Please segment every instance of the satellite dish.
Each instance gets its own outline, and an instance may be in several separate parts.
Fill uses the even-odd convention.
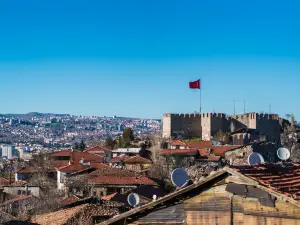
[[[248,164],[252,166],[253,165],[259,164],[264,162],[264,161],[263,157],[258,153],[254,152],[253,153],[249,155],[248,160]]]
[[[128,195],[127,200],[129,204],[129,205],[134,206],[138,205],[140,201],[140,197],[135,193],[132,193]]]
[[[173,170],[171,174],[171,180],[173,184],[174,185],[178,187],[182,187],[186,186],[189,180],[189,177],[185,170],[181,168],[176,168],[178,169]]]
[[[281,160],[285,160],[289,159],[290,155],[290,151],[286,148],[279,148],[277,151],[277,155]]]
[[[153,198],[154,202],[157,198],[157,197],[154,193]]]

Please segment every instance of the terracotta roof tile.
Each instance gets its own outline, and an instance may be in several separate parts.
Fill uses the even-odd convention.
[[[186,147],[194,149],[201,149],[208,148],[212,148],[213,144],[212,146],[212,141],[202,141],[200,142],[190,142],[186,143]]]
[[[91,147],[83,151],[83,152],[92,153],[90,154],[95,154],[105,152],[111,152],[111,150],[107,148],[100,146],[95,146]]]
[[[225,153],[228,151],[229,151],[241,148],[244,146],[240,145],[224,145],[222,146],[214,146],[212,147],[212,151],[216,156],[220,156],[225,157]]]
[[[99,169],[93,172],[92,172],[88,175],[89,177],[104,176],[115,176],[130,177],[134,177],[135,175],[136,174],[132,171],[124,169],[114,168],[105,168],[103,169]]]
[[[172,142],[171,140],[169,144],[171,145],[175,145],[184,146],[187,144],[185,142],[178,140],[173,140]]]
[[[105,176],[97,176],[97,177],[89,179],[89,181],[87,182],[94,184],[101,184],[126,185],[157,185],[157,183],[146,177],[131,177]]]
[[[162,149],[160,152],[161,155],[173,155],[190,156],[194,156],[198,154],[198,150],[196,149]]]
[[[0,205],[0,206],[4,206],[10,204],[20,201],[26,200],[29,199],[36,199],[38,198],[32,195],[22,195],[20,196],[19,196],[13,199],[11,199],[7,201]]]
[[[118,163],[123,162],[130,157],[126,155],[122,155],[122,156],[115,157],[110,160],[109,163]]]
[[[124,162],[127,164],[152,164],[151,160],[144,158],[138,155],[136,156],[131,157],[127,159],[126,158]]]
[[[101,200],[109,201],[115,196],[119,193],[117,192],[115,192],[115,193],[101,197]]]
[[[57,169],[58,171],[65,172],[73,172],[80,171],[86,169],[84,166],[78,163],[74,164],[73,164],[58,168]]]
[[[59,199],[59,204],[62,205],[68,205],[73,203],[81,199],[75,195],[70,195],[72,196],[69,196],[60,200]]]
[[[254,166],[234,167],[233,168],[240,173],[260,183],[260,184],[278,192],[282,194],[292,196],[296,200],[300,200],[299,195],[300,197],[300,175],[298,174],[300,171],[300,164],[286,164],[283,166],[280,164],[262,164],[260,165]]]
[[[71,150],[64,150],[60,151],[57,151],[52,154],[52,156],[57,157],[65,157],[70,156]]]
[[[0,187],[7,186],[11,183],[10,182],[9,180],[2,177],[0,177]]]

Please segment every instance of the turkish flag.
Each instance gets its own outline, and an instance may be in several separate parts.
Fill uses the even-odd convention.
[[[189,82],[189,88],[194,89],[200,89],[200,78],[199,80],[191,82]]]

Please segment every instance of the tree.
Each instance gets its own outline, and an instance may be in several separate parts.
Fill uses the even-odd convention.
[[[105,143],[104,145],[106,145],[104,146],[112,150],[116,145],[117,144],[115,140],[113,138],[112,140],[112,136],[111,138],[110,136],[106,138]]]
[[[134,140],[134,136],[133,131],[131,128],[127,127],[126,127],[123,132],[122,138],[123,138],[125,145],[130,145],[130,143]]]
[[[86,145],[82,139],[79,145],[79,148],[78,149],[82,151],[85,150],[86,146]]]
[[[78,148],[79,150],[79,145],[76,141],[74,144],[74,147],[73,148],[77,150]]]

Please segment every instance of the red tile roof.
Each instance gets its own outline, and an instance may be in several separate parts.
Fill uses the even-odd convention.
[[[61,205],[68,205],[73,203],[81,199],[75,195],[70,195],[72,196],[69,196],[60,200],[58,203]]]
[[[241,148],[244,146],[240,145],[224,145],[222,146],[213,146],[212,149],[213,153],[217,156],[220,156],[225,157],[225,153],[228,151],[229,151]]]
[[[107,148],[100,146],[93,146],[95,147],[91,147],[83,151],[88,153],[95,154],[105,152],[111,152],[111,150]]]
[[[65,157],[70,156],[71,150],[61,150],[63,151],[58,151],[53,153],[52,156],[57,157]]]
[[[170,141],[170,145],[175,145],[184,146],[187,144],[185,142],[178,140],[172,140],[174,141]]]
[[[186,143],[186,147],[194,149],[201,149],[208,148],[212,148],[213,144],[212,146],[212,141],[202,141],[200,142],[190,142]]]
[[[110,160],[109,163],[118,163],[123,162],[130,157],[126,155],[122,155],[122,156],[115,157]]]
[[[173,155],[190,156],[194,156],[198,154],[198,150],[196,149],[165,149],[161,150],[160,154],[163,155]]]
[[[11,183],[10,182],[9,180],[2,177],[0,177],[0,187],[7,186]]]
[[[104,169],[109,168],[111,167],[102,163],[92,163],[90,164],[91,168],[100,169]]]
[[[89,177],[106,176],[114,176],[121,177],[119,176],[126,177],[134,177],[135,175],[136,174],[132,171],[124,169],[114,168],[106,168],[104,169],[99,169],[93,172],[92,172],[88,175]]]
[[[245,166],[241,168],[232,168],[242,174],[260,183],[260,184],[287,196],[291,197],[300,202],[300,164],[287,164],[283,166],[280,164],[263,164],[255,166]]]
[[[107,195],[100,198],[103,200],[108,201],[112,199],[112,198],[118,194],[118,192],[116,192],[110,195]]]
[[[65,172],[73,172],[80,171],[86,169],[84,166],[78,163],[74,164],[73,164],[58,168],[57,169],[58,171]]]
[[[97,177],[89,179],[89,181],[88,182],[92,184],[101,184],[120,185],[157,185],[157,183],[146,177],[134,177],[108,176],[97,176]]]
[[[69,165],[69,160],[54,160],[53,163],[55,168],[58,168],[63,167]]]
[[[84,162],[94,162],[103,163],[104,161],[104,157],[98,155],[92,154],[85,152],[72,152],[71,157],[71,161],[76,163],[80,161],[82,159],[84,159]]]
[[[136,156],[131,157],[127,159],[126,158],[124,162],[127,164],[152,164],[151,160],[144,158],[138,155]]]
[[[27,174],[36,173],[39,171],[35,168],[30,166],[25,166],[27,167],[24,167],[16,172],[19,174]]]
[[[211,153],[211,149],[209,148],[205,149],[202,149],[198,150],[198,151],[201,157],[202,156],[209,156]]]
[[[35,196],[31,195],[22,195],[20,196],[19,196],[13,199],[11,199],[7,201],[0,205],[0,206],[4,206],[10,204],[20,201],[22,201],[28,199],[37,199]]]

